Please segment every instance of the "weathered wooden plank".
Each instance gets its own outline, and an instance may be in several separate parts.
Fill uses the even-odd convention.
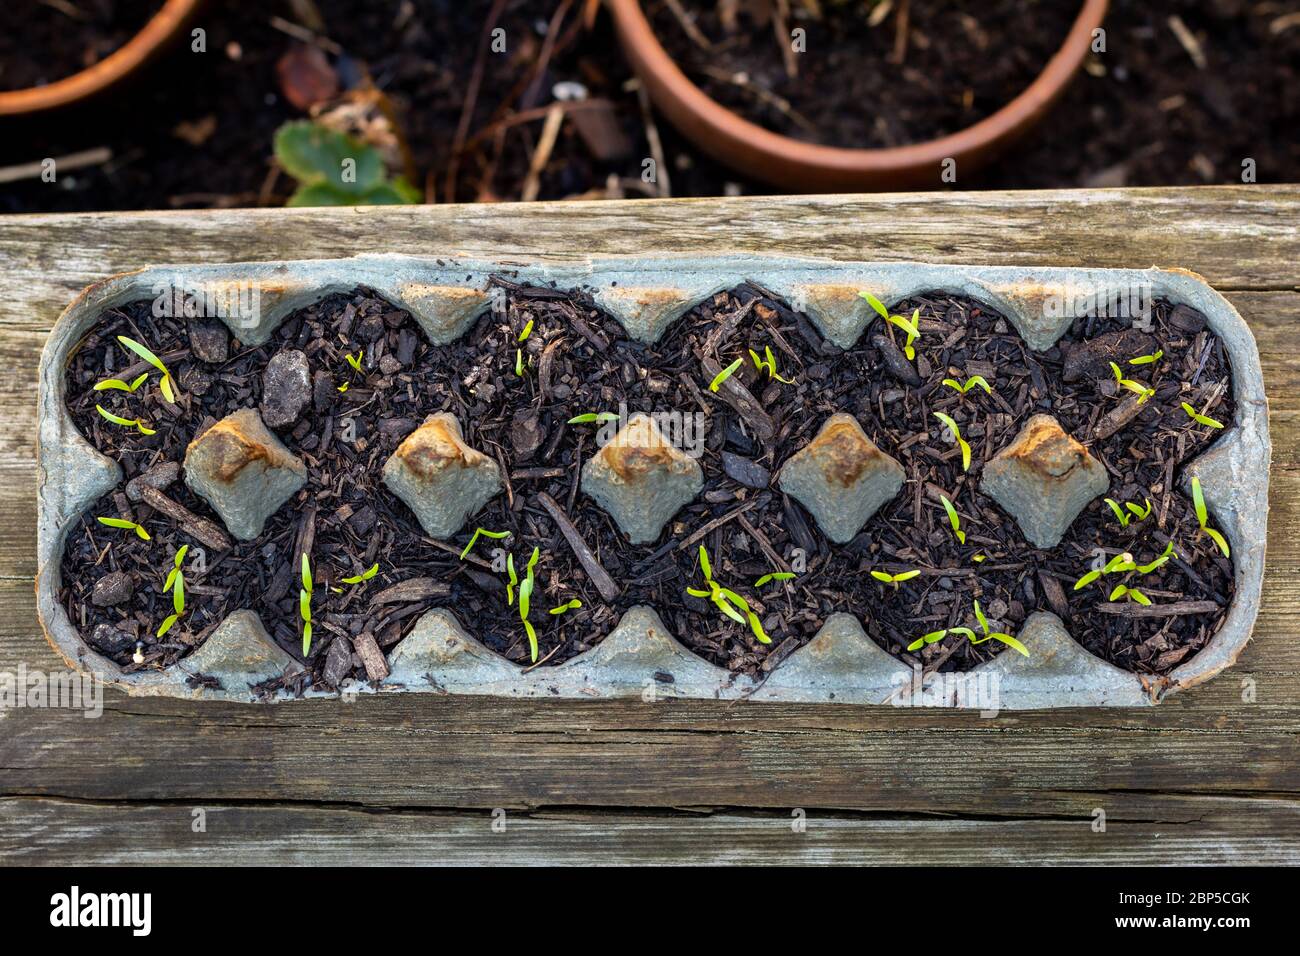
[[[1293,864],[1300,860],[1300,807],[1289,799],[1080,794],[1067,812],[1017,819],[966,817],[868,817],[785,808],[766,814],[651,812],[612,814],[586,812],[478,813],[287,806],[228,806],[74,803],[44,799],[0,799],[0,845],[11,848],[5,862],[13,864],[134,865],[190,863],[206,865],[309,864],[465,865],[492,863],[515,865],[724,865],[740,861],[756,864],[1017,864],[1246,865]],[[1105,810],[1105,832],[1094,831],[1095,809]],[[204,829],[195,833],[195,819],[202,819]]]
[[[42,329],[75,291],[97,278],[149,264],[339,257],[361,253],[548,255],[561,260],[650,249],[691,253],[734,251],[764,253],[773,250],[832,258],[1027,265],[1176,266],[1196,271],[1223,289],[1292,289],[1297,283],[1282,265],[1300,261],[1297,207],[1300,186],[1251,186],[1168,189],[896,194],[730,200],[726,199],[276,210],[192,211],[20,216],[0,220],[0,261],[6,263],[5,319],[13,328]]]

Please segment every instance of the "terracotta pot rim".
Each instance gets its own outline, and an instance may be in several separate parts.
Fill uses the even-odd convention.
[[[688,78],[659,41],[638,0],[605,0],[628,58],[658,106],[682,132],[714,156],[761,179],[799,189],[853,181],[891,183],[936,178],[937,165],[945,159],[984,159],[1037,122],[1074,76],[1089,51],[1093,31],[1101,26],[1109,0],[1080,0],[1080,11],[1061,46],[1029,85],[1014,98],[984,119],[944,137],[895,147],[877,148],[840,147],[802,141],[771,131],[722,106]]]
[[[162,6],[128,42],[96,64],[44,86],[0,92],[0,116],[29,114],[65,106],[90,97],[116,83],[140,67],[177,34],[197,8],[201,0],[165,0]]]

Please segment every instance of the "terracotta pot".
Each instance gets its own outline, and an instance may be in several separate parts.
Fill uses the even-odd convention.
[[[604,0],[613,17],[623,49],[657,108],[684,134],[706,153],[749,176],[794,191],[845,191],[907,188],[939,184],[942,160],[955,158],[959,175],[989,161],[1040,120],[1082,64],[1090,48],[1092,32],[1102,24],[1109,0],[1085,0],[1065,42],[1033,82],[1012,101],[976,124],[938,139],[897,147],[874,149],[844,148],[810,143],[777,134],[745,119],[719,104],[688,79],[659,42],[637,0]]]
[[[167,0],[161,8],[130,41],[99,62],[83,70],[44,86],[0,92],[0,116],[24,115],[64,106],[84,100],[112,86],[143,65],[179,33],[200,4],[201,0]]]

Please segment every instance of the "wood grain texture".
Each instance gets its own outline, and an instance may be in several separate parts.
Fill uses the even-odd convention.
[[[1300,643],[1293,638],[1300,605],[1300,353],[1299,188],[1257,186],[1174,190],[1047,192],[342,210],[303,210],[14,217],[0,220],[0,358],[8,372],[0,381],[0,671],[61,666],[38,632],[34,613],[35,365],[48,327],[73,294],[94,279],[146,264],[339,256],[369,252],[585,255],[651,249],[678,252],[770,251],[835,258],[1074,266],[1178,266],[1200,272],[1232,301],[1257,334],[1270,398],[1274,445],[1268,573],[1256,637],[1234,669],[1151,710],[1060,710],[982,719],[975,714],[853,707],[664,702],[511,701],[407,695],[257,707],[107,695],[100,720],[69,710],[0,710],[0,859],[17,862],[426,862],[1108,862],[1300,862]],[[190,832],[193,806],[208,806],[208,834]],[[507,809],[507,834],[490,831],[490,810]],[[790,833],[791,809],[808,812],[807,833]],[[1108,813],[1106,835],[1089,827],[1096,807]]]

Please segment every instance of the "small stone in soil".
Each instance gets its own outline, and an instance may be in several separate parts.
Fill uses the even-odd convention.
[[[104,575],[95,582],[92,595],[92,603],[99,607],[108,607],[123,603],[131,598],[134,593],[134,585],[132,579],[127,573],[120,571],[115,571]]]
[[[229,351],[229,331],[221,321],[211,319],[191,318],[188,324],[190,346],[195,357],[204,362],[213,364],[222,363],[227,360]]]
[[[351,673],[352,669],[351,659],[352,655],[350,643],[345,637],[340,635],[335,637],[329,648],[323,672],[323,677],[326,683],[333,687],[337,687],[341,681]]]
[[[339,394],[333,376],[325,371],[316,371],[313,376],[312,388],[313,406],[317,412],[328,411],[334,404]]]
[[[720,454],[725,473],[734,480],[747,487],[757,489],[767,489],[770,479],[770,471],[765,467],[752,460],[728,451],[724,451]]]
[[[142,491],[144,487],[151,487],[161,491],[167,489],[180,477],[180,466],[177,462],[169,461],[164,461],[152,467],[128,482],[125,489],[127,497],[133,502],[139,502],[142,498]]]
[[[133,647],[137,641],[137,637],[110,624],[102,623],[96,625],[91,634],[90,641],[101,652],[112,655],[123,653]]]
[[[260,408],[264,423],[270,428],[279,428],[294,424],[312,396],[311,378],[306,355],[298,349],[287,349],[275,355],[268,363],[263,376],[263,394]]]

